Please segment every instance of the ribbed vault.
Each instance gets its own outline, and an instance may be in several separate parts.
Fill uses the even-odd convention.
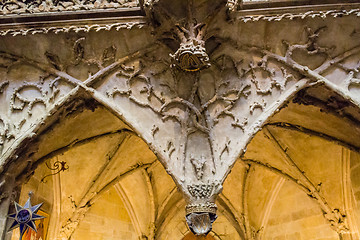
[[[48,131],[36,141],[38,145],[43,147],[35,154],[42,154],[33,173],[29,173],[18,181],[26,181],[21,187],[19,202],[27,200],[29,191],[33,193],[32,201],[44,201],[43,211],[50,215],[48,234],[49,239],[87,239],[91,238],[102,239],[180,239],[189,232],[183,217],[186,204],[171,178],[166,172],[161,164],[143,141],[138,137],[124,124],[107,110],[100,105],[93,103],[93,109],[80,108],[72,112],[72,117],[60,120]],[[219,203],[221,213],[212,235],[217,239],[241,239],[238,234],[243,235],[235,223],[228,203]],[[52,175],[58,171],[48,169],[54,167],[54,162],[66,162],[69,169],[58,174]],[[62,137],[69,129],[73,129],[68,139]],[[15,230],[13,238],[18,238],[18,234]],[[215,237],[228,234],[227,238]],[[62,138],[61,142],[53,140]]]
[[[219,218],[215,223],[211,235],[216,239],[249,239],[253,236],[259,239],[268,239],[286,237],[292,239],[310,239],[314,236],[330,239],[339,239],[338,231],[343,225],[334,221],[340,213],[346,220],[346,227],[351,227],[351,236],[354,240],[359,235],[358,228],[359,219],[358,196],[360,156],[358,152],[357,133],[356,120],[341,116],[337,113],[324,108],[325,102],[320,101],[309,103],[310,96],[300,92],[289,104],[267,122],[264,128],[256,135],[248,146],[246,153],[238,159],[225,183],[224,188],[217,201]],[[28,196],[28,192],[33,191],[33,202],[45,202],[44,211],[50,214],[49,231],[49,239],[86,239],[90,237],[100,239],[181,239],[189,233],[184,218],[185,202],[170,176],[166,172],[161,164],[143,141],[138,137],[123,123],[100,104],[92,102],[92,108],[81,107],[71,113],[73,116],[59,121],[37,141],[38,146],[43,146],[37,154],[43,152],[36,170],[21,187],[20,202],[24,202]],[[43,177],[53,173],[46,165],[51,165],[57,161],[65,161],[70,168],[59,174],[47,177],[41,182]],[[73,128],[72,135],[64,138],[64,133]]]
[[[291,8],[263,10],[248,16],[240,1],[188,1],[141,1],[141,7],[134,10],[104,10],[104,19],[99,11],[86,19],[76,13],[52,17],[41,23],[41,15],[34,17],[22,15],[12,21],[34,19],[34,26],[11,28],[11,17],[5,17],[1,24],[0,53],[0,231],[5,239],[6,214],[13,209],[12,201],[24,202],[29,191],[33,191],[33,202],[45,202],[43,210],[49,215],[49,239],[184,239],[193,237],[191,231],[206,235],[211,230],[209,239],[359,239],[359,209],[360,89],[360,53],[357,4],[325,4],[316,11],[304,12],[308,7],[297,10]],[[57,174],[56,164],[65,164],[69,168]],[[62,17],[68,20],[62,25],[58,20]]]

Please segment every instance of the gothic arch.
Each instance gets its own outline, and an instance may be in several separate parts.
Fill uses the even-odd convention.
[[[293,134],[298,131],[323,138],[357,151],[358,128],[349,138],[350,129],[346,134],[333,127],[323,131],[325,126],[291,122],[283,113],[286,106],[290,109],[297,102],[309,105],[314,105],[347,118],[344,122],[358,124],[359,114],[359,47],[356,27],[348,22],[357,22],[358,10],[332,10],[325,13],[317,12],[251,17],[243,16],[237,1],[213,1],[210,7],[200,3],[190,4],[179,2],[184,12],[170,8],[167,0],[143,2],[142,9],[150,26],[146,26],[143,16],[132,22],[127,29],[122,25],[74,26],[60,28],[59,34],[35,35],[36,29],[27,31],[9,30],[15,36],[20,33],[27,37],[10,38],[8,32],[1,32],[5,37],[0,39],[1,74],[0,95],[4,103],[1,109],[0,147],[3,153],[0,166],[2,192],[10,192],[14,176],[9,176],[14,168],[24,177],[33,170],[31,158],[37,161],[40,156],[32,141],[45,130],[62,114],[71,114],[79,98],[90,108],[99,104],[124,122],[125,130],[140,137],[157,157],[182,193],[186,203],[186,212],[191,227],[192,219],[198,213],[206,212],[211,222],[215,219],[217,206],[215,202],[230,171],[239,157],[243,157],[251,141],[262,134],[277,144],[284,160],[292,161],[273,133],[286,128]],[[308,189],[318,199],[330,222],[341,220],[322,200],[312,183],[303,176],[303,188]],[[245,213],[243,223],[247,238],[251,238],[250,224]],[[247,191],[247,175],[253,172],[245,167],[243,196]],[[257,160],[244,158],[245,165],[261,165]],[[150,187],[147,194],[152,195],[151,178],[147,176],[146,181]],[[22,153],[27,147],[34,149],[29,156]],[[36,31],[43,33],[53,32],[46,27]],[[316,113],[319,119],[334,116]],[[341,221],[335,227],[341,232],[344,226]],[[273,32],[279,33],[269,41],[268,34]],[[62,51],[57,51],[54,41],[60,43]],[[343,37],[334,41],[326,35]],[[233,222],[239,222],[239,216],[231,216]],[[212,224],[208,223],[204,231],[210,231]],[[154,206],[151,219],[156,222]],[[103,30],[100,35],[90,29]],[[40,50],[34,51],[30,46],[36,46]],[[325,19],[318,22],[318,15]],[[344,18],[334,19],[340,14]],[[246,212],[246,202],[242,210]],[[6,213],[6,206],[1,213]]]
[[[271,217],[271,210],[273,206],[285,205],[277,197],[284,185],[288,189],[293,184],[307,199],[317,205],[317,214],[326,221],[324,228],[331,232],[330,228],[341,237],[351,237],[356,239],[359,234],[356,224],[358,217],[354,201],[355,197],[349,185],[351,172],[350,168],[351,155],[355,156],[359,153],[358,142],[358,122],[354,117],[359,110],[355,105],[348,104],[344,105],[339,109],[335,107],[342,102],[337,93],[316,87],[310,87],[299,92],[288,101],[287,105],[272,117],[268,119],[262,128],[254,137],[247,147],[247,151],[238,160],[224,184],[224,195],[228,197],[230,202],[242,202],[243,207],[235,210],[243,214],[242,221],[248,239],[256,238],[265,239],[270,235],[264,235],[267,223]],[[329,94],[329,98],[316,99],[318,91]],[[237,194],[240,200],[235,197],[230,191],[226,191],[231,186],[232,191],[238,189]],[[318,165],[328,162],[328,166],[324,165],[318,169]],[[300,217],[294,213],[296,219],[307,218],[304,216]],[[235,182],[240,182],[239,186],[235,188]],[[326,154],[318,155],[326,149]],[[329,182],[324,183],[325,175]],[[329,193],[331,187],[334,195]],[[346,115],[351,111],[354,115]],[[289,218],[286,223],[293,222]],[[295,238],[301,236],[290,235]],[[352,164],[357,164],[355,159]],[[272,224],[277,220],[272,219]]]

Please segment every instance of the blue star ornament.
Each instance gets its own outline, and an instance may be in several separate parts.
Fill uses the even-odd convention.
[[[7,216],[10,218],[14,220],[8,231],[12,231],[14,229],[18,227],[20,228],[20,240],[21,240],[23,235],[26,231],[29,227],[30,228],[36,232],[37,230],[34,221],[45,218],[46,217],[42,216],[36,214],[38,210],[39,210],[43,203],[38,204],[34,206],[31,205],[30,196],[29,198],[23,207],[19,205],[19,204],[15,202],[15,206],[16,212]]]

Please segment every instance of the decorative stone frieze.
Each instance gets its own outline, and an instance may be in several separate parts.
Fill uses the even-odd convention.
[[[107,9],[126,8],[139,7],[139,3],[138,0],[95,0],[87,1],[83,0],[79,1],[68,0],[64,1],[48,0],[44,0],[30,1],[28,2],[20,0],[5,0],[0,2],[0,15],[25,14],[58,12],[75,11],[88,10]]]
[[[311,18],[318,18],[323,19],[328,17],[339,18],[346,16],[355,16],[360,17],[360,8],[353,8],[351,9],[347,9],[315,10],[310,10],[306,9],[300,12],[287,12],[280,14],[273,14],[269,13],[259,14],[252,14],[241,16],[235,18],[240,21],[245,23],[250,22],[264,21],[271,22],[276,22],[286,20],[291,20]]]

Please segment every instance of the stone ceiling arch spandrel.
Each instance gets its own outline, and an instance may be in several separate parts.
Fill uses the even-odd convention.
[[[274,44],[266,45],[265,31],[256,37],[265,40],[257,42],[246,36],[228,36],[224,33],[234,31],[240,34],[246,29],[245,24],[234,24],[226,18],[226,1],[214,1],[210,10],[206,4],[177,3],[188,10],[184,12],[168,8],[165,1],[145,1],[144,9],[153,29],[136,30],[144,35],[131,35],[131,31],[108,32],[109,40],[103,43],[99,54],[92,54],[91,49],[96,42],[94,33],[84,33],[80,38],[66,39],[66,34],[58,35],[68,55],[58,54],[45,47],[35,54],[19,53],[3,48],[0,57],[4,61],[1,88],[12,94],[0,96],[7,101],[10,115],[5,108],[2,123],[2,147],[5,152],[3,165],[17,154],[12,152],[14,139],[21,142],[17,136],[24,136],[25,129],[35,133],[64,103],[81,93],[96,101],[122,120],[133,131],[141,137],[161,162],[185,197],[190,228],[207,233],[216,217],[216,197],[221,191],[223,182],[240,155],[244,153],[248,144],[270,119],[300,91],[304,89],[311,95],[311,89],[328,89],[317,96],[319,100],[330,99],[327,104],[348,116],[355,115],[360,103],[357,97],[359,47],[351,33],[355,29],[346,27],[345,41],[335,41],[336,48],[330,44],[327,35],[338,35],[346,21],[358,21],[357,17],[350,14],[334,24],[333,17],[321,23],[311,19],[291,22],[293,35],[287,36],[285,31],[278,35]],[[259,23],[258,28],[276,29],[277,22]],[[197,217],[206,218],[207,226],[195,226]],[[129,34],[127,44],[115,38],[122,34]],[[234,21],[241,19],[233,9]],[[33,80],[21,83],[25,75]],[[216,31],[219,25],[225,25],[224,30]],[[197,216],[204,211],[208,216]],[[35,120],[35,115],[44,117]],[[27,120],[34,118],[34,123]],[[154,41],[160,39],[161,44]]]

